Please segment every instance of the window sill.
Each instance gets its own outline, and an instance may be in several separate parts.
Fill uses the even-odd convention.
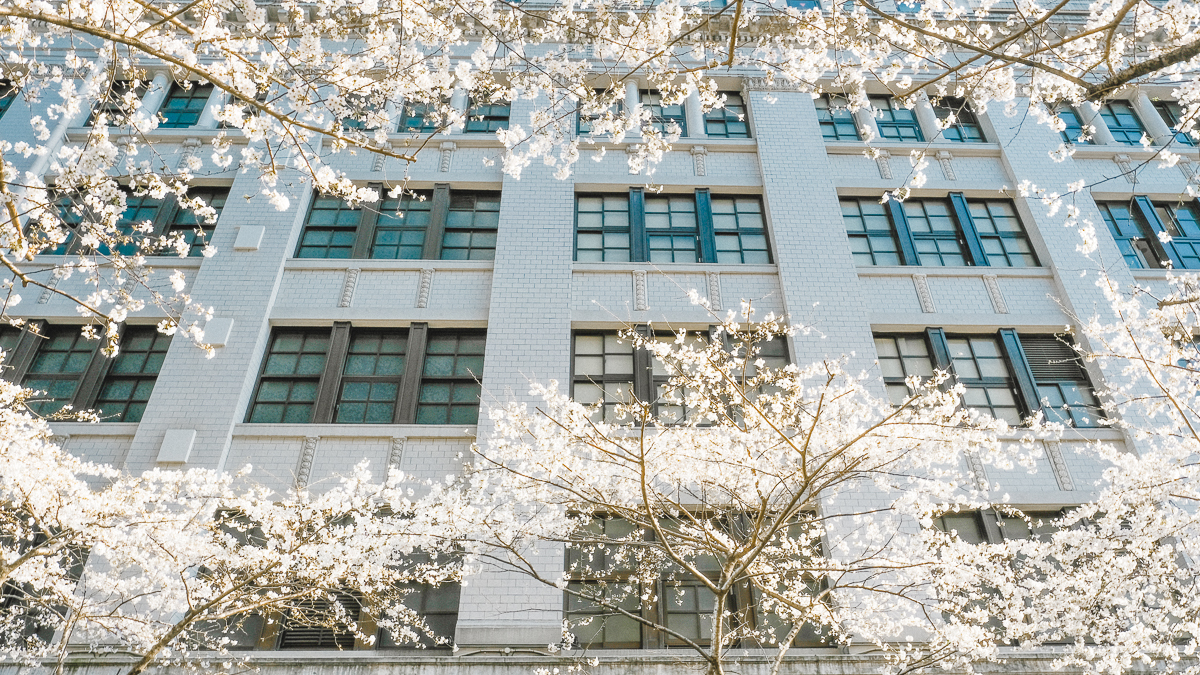
[[[718,272],[725,274],[776,274],[778,270],[775,264],[743,264],[739,265],[716,263],[633,263],[625,262],[603,263],[588,262],[586,263],[574,262],[571,269],[576,272],[592,272],[625,273],[636,271],[644,271],[664,274]]]
[[[996,143],[963,143],[947,141],[916,143],[886,141],[877,139],[869,145],[863,141],[825,141],[827,155],[861,155],[867,147],[886,149],[895,157],[906,155],[912,150],[924,152],[931,160],[938,150],[948,150],[956,157],[1000,157],[1002,147]]]
[[[186,257],[170,256],[145,256],[146,267],[155,268],[173,267],[178,268],[199,268],[206,258],[202,256],[190,256]],[[21,264],[44,265],[57,267],[67,262],[72,262],[79,259],[79,254],[56,255],[42,254],[35,257],[33,261]],[[100,263],[101,268],[112,267],[108,264]]]
[[[1165,281],[1168,277],[1168,273],[1173,272],[1179,272],[1176,270],[1169,270],[1164,268],[1154,269],[1138,268],[1140,269],[1129,269],[1135,280],[1140,281]],[[1196,273],[1192,270],[1183,270],[1182,273]]]
[[[915,274],[922,274],[932,277],[980,277],[988,275],[993,275],[999,277],[1022,278],[1053,278],[1053,271],[1046,267],[1036,267],[1014,268],[978,266],[958,267],[916,266],[899,266],[857,267],[859,277],[910,277]]]
[[[1112,161],[1115,156],[1121,154],[1128,155],[1130,160],[1138,163],[1150,161],[1149,167],[1158,168],[1157,157],[1164,147],[1151,145],[1149,149],[1141,145],[1127,145],[1119,143],[1101,145],[1091,144],[1074,145],[1073,158],[1078,159],[1098,159]],[[1172,153],[1195,159],[1200,157],[1200,147],[1173,144],[1169,149]]]
[[[118,422],[100,422],[96,423],[84,422],[51,422],[52,431],[56,435],[79,436],[134,436],[140,423]]]
[[[234,426],[232,437],[271,436],[296,437],[388,438],[395,437],[418,438],[458,438],[472,441],[476,432],[476,425],[357,424],[281,424],[259,423],[239,423]]]
[[[495,261],[469,260],[423,260],[364,259],[300,258],[289,258],[284,265],[286,270],[344,270],[352,268],[363,270],[392,271],[414,271],[419,272],[425,269],[433,269],[437,271],[492,271]]]

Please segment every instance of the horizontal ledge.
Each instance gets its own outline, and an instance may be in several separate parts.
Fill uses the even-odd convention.
[[[642,271],[669,276],[674,273],[697,273],[716,272],[722,274],[734,274],[773,275],[779,273],[775,264],[759,265],[730,265],[718,263],[665,263],[661,264],[643,263],[577,263],[572,264],[572,272],[629,273],[633,271]]]
[[[119,422],[100,422],[96,423],[84,422],[51,422],[52,433],[56,435],[85,436],[120,436],[133,437],[139,427],[139,423]]]
[[[870,313],[869,322],[873,332],[917,333],[928,327],[941,327],[968,334],[990,334],[1002,328],[1016,328],[1019,332],[1042,333],[1061,333],[1068,320],[1065,314],[1040,313],[1036,314],[1023,313],[1011,314],[982,313],[972,314],[948,312],[944,313],[924,313],[910,312],[888,313]]]
[[[174,256],[146,256],[146,267],[156,270],[161,270],[169,268],[192,269],[198,269],[206,259],[201,256],[178,257]],[[66,262],[73,262],[78,260],[80,256],[76,254],[68,255],[36,255],[33,261],[19,264],[18,267],[31,266],[37,267],[45,266],[46,270],[39,271],[50,271]],[[100,264],[99,269],[113,269],[112,264]],[[78,269],[73,272],[78,273]]]
[[[1029,278],[1043,278],[1052,279],[1054,275],[1052,269],[1047,267],[1010,268],[976,267],[927,267],[915,266],[863,267],[857,268],[859,277],[910,277],[915,274],[923,274],[929,277],[970,277],[981,278],[988,275],[1000,277]]]
[[[996,143],[971,143],[937,142],[915,144],[887,142],[876,140],[869,145],[862,141],[827,141],[825,145],[827,154],[834,155],[860,155],[869,147],[887,151],[894,157],[906,156],[913,150],[924,151],[928,159],[934,159],[938,151],[949,150],[954,157],[1001,157],[1002,147]]]
[[[354,268],[366,271],[395,271],[420,272],[426,269],[432,269],[436,271],[493,271],[494,261],[413,260],[363,259],[338,259],[288,258],[284,266],[285,270],[332,270],[343,271]]]
[[[404,327],[414,322],[428,322],[431,328],[487,328],[488,309],[465,310],[453,308],[423,309],[395,306],[377,305],[346,308],[327,308],[303,306],[275,306],[270,313],[270,321],[273,326],[301,327],[308,326],[328,327],[332,321],[349,321],[359,327]]]
[[[350,424],[281,424],[241,423],[235,425],[232,433],[232,437],[286,437],[303,438],[307,437],[354,438],[457,438],[465,440],[475,440],[476,425]]]

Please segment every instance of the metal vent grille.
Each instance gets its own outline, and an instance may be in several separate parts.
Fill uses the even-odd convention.
[[[323,622],[334,615],[331,601],[322,599],[305,602],[300,613],[305,618],[291,617],[285,619],[279,642],[279,649],[353,649],[355,645],[355,634],[347,627],[339,625],[336,629],[308,624]],[[361,610],[360,604],[353,596],[338,593],[338,601],[345,610],[348,616],[357,618]]]
[[[1020,340],[1034,378],[1038,381],[1062,381],[1087,382],[1088,378],[1082,364],[1080,355],[1070,346],[1055,336],[1021,336]]]

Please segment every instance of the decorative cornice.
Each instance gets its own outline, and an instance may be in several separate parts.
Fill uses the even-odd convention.
[[[988,480],[981,457],[977,452],[969,451],[965,453],[970,474],[978,489],[986,492],[989,488]]]
[[[54,275],[47,283],[37,300],[37,304],[46,304],[55,295],[54,290],[62,279],[59,275]]]
[[[891,153],[887,150],[877,150],[875,157],[876,164],[881,178],[888,180],[893,179],[893,174],[890,163]]]
[[[399,472],[402,462],[407,439],[406,437],[392,437],[390,443],[387,468],[389,478]]]
[[[748,92],[751,91],[775,91],[804,92],[810,89],[790,82],[775,79],[761,78],[744,78],[743,83],[743,90]]]
[[[1131,157],[1127,154],[1121,153],[1114,156],[1113,160],[1121,170],[1124,177],[1130,184],[1136,184],[1138,180]]]

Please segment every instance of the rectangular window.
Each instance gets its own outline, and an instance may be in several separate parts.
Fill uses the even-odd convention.
[[[467,113],[467,119],[464,132],[471,133],[493,133],[500,129],[508,129],[511,109],[510,104],[503,102],[484,103],[471,101]]]
[[[1200,269],[1200,210],[1194,200],[1167,202],[1153,202],[1145,196],[1138,196],[1127,202],[1097,202],[1103,217],[1124,258],[1131,268],[1150,268],[1171,267],[1175,269]],[[1170,237],[1164,242],[1162,237]]]
[[[855,141],[860,140],[858,128],[848,102],[843,96],[831,94],[825,94],[814,100],[817,111],[818,122],[824,139],[838,141]]]
[[[437,104],[412,101],[406,101],[403,106],[399,128],[400,133],[432,134],[440,130],[440,117],[437,111]]]
[[[1103,415],[1080,359],[1068,343],[1053,335],[1018,335],[1014,329],[1002,329],[995,335],[946,335],[941,328],[929,328],[922,335],[875,335],[878,362],[891,402],[899,406],[911,393],[905,380],[910,377],[929,378],[935,369],[951,372],[956,381],[965,387],[963,405],[1015,425],[1036,411],[1043,411],[1047,419],[1079,427],[1097,427]]]
[[[860,266],[891,265],[1026,267],[1040,265],[1031,244],[1011,202],[1004,200],[970,200],[960,193],[951,193],[948,199],[911,198],[902,202],[891,200],[884,204],[873,198],[841,198],[843,218],[856,264]]]
[[[341,118],[340,123],[342,130],[373,131],[380,128],[383,123],[380,118],[384,108],[381,104],[372,101],[369,96],[358,94],[348,94],[344,103],[351,113]]]
[[[254,399],[246,416],[249,423],[425,424],[476,424],[486,335],[478,330],[430,330],[422,323],[406,329],[358,329],[340,321],[331,329],[276,329],[265,357]]]
[[[139,80],[115,80],[100,100],[93,105],[91,113],[83,126],[92,126],[103,113],[105,120],[105,124],[109,126],[125,126],[128,122],[128,116],[133,113],[146,92],[146,83]]]
[[[197,82],[187,82],[183,83],[172,83],[170,90],[158,112],[161,118],[159,128],[186,128],[194,126],[198,121],[213,92],[214,88],[212,84],[201,84]]]
[[[681,137],[687,137],[687,130],[686,117],[683,104],[679,103],[667,105],[663,105],[661,93],[655,90],[641,90],[640,99],[642,106],[650,112],[650,121],[646,123],[645,128],[656,130],[664,135],[669,133],[673,126],[677,126]]]
[[[216,221],[209,223],[206,218],[198,218],[195,210],[184,207],[174,195],[164,199],[126,193],[126,210],[116,225],[117,235],[122,238],[116,250],[121,254],[178,255],[178,251],[172,248],[158,248],[155,240],[161,236],[182,235],[189,256],[201,256],[216,225]],[[91,229],[103,222],[101,217],[72,195],[59,197],[59,214],[68,230],[67,240],[43,251],[46,255],[88,254],[111,255],[110,247],[102,244],[97,249],[86,249],[78,233],[81,227]],[[215,210],[214,216],[218,218],[227,200],[229,188],[192,187],[185,195],[186,199],[200,199]],[[153,244],[145,248],[141,245],[146,242]]]
[[[15,101],[17,96],[17,89],[8,78],[0,78],[0,118],[2,118]]]
[[[925,141],[914,110],[906,108],[890,96],[870,96],[869,100],[874,109],[877,126],[881,137],[886,140],[901,142],[921,142]]]
[[[416,642],[399,642],[385,629],[380,630],[376,643],[378,649],[444,649],[448,651],[452,646],[457,622],[461,591],[461,583],[447,582],[437,585],[410,582],[403,585],[411,591],[404,599],[404,604],[422,618],[433,635],[427,635],[419,632]]]
[[[934,528],[955,535],[968,544],[999,544],[1005,541],[1034,539],[1053,535],[1057,530],[1053,523],[1064,515],[1064,511],[1023,511],[1024,515],[1029,518],[1029,522],[1017,516],[1002,514],[990,509],[979,511],[966,511],[946,513],[933,519]]]
[[[296,252],[297,258],[494,260],[500,205],[500,192],[450,190],[448,185],[440,184],[432,191],[409,191],[399,198],[386,197],[376,204],[364,204],[352,207],[340,198],[315,195]],[[383,193],[385,187],[376,184],[371,186]]]
[[[1086,129],[1079,111],[1073,106],[1064,103],[1056,109],[1055,113],[1065,126],[1060,133],[1064,142],[1070,144],[1093,144],[1093,129]]]
[[[118,422],[140,422],[144,413],[171,342],[171,337],[161,333],[153,326],[129,327],[122,337],[120,352],[112,359],[94,405],[103,420]]]
[[[1145,129],[1129,101],[1111,101],[1102,108],[1100,115],[1115,140],[1126,145],[1140,145],[1142,136],[1145,135]]]
[[[723,108],[710,110],[704,115],[707,136],[723,138],[750,138],[750,133],[747,118],[747,108],[741,94],[730,92],[722,92],[726,98]]]
[[[674,262],[744,264],[767,264],[771,261],[761,200],[755,197],[712,196],[707,189],[699,189],[692,195],[647,195],[639,188],[634,188],[626,195],[577,195],[576,200],[576,260],[580,262]]]
[[[150,397],[170,343],[170,337],[159,333],[154,326],[125,326],[120,336],[118,355],[109,359],[98,351],[105,342],[85,338],[79,325],[47,325],[43,322],[33,322],[30,330],[0,332],[0,346],[7,354],[4,376],[28,388],[45,392],[29,400],[29,409],[40,415],[52,415],[68,405],[77,410],[95,409],[104,422],[140,422]]]
[[[576,133],[580,135],[591,134],[593,131],[593,126],[595,121],[603,119],[608,115],[619,115],[623,113],[625,105],[623,99],[619,99],[605,111],[601,113],[584,113],[581,109],[577,117]],[[608,99],[610,95],[608,90],[602,89],[596,89],[595,93],[598,99],[602,101]]]
[[[1178,102],[1168,101],[1155,101],[1154,106],[1164,121],[1171,129],[1174,133],[1174,138],[1175,142],[1191,146],[1196,144],[1194,140],[1187,132],[1180,131],[1183,125],[1184,119],[1184,115],[1182,107]]]
[[[803,10],[816,9],[820,9],[820,4],[819,0],[787,0],[787,6]]]
[[[953,116],[954,120],[941,133],[944,140],[963,143],[977,143],[986,141],[980,123],[969,102],[962,98],[952,97],[941,97],[934,106],[934,110],[938,118],[944,121]]]

